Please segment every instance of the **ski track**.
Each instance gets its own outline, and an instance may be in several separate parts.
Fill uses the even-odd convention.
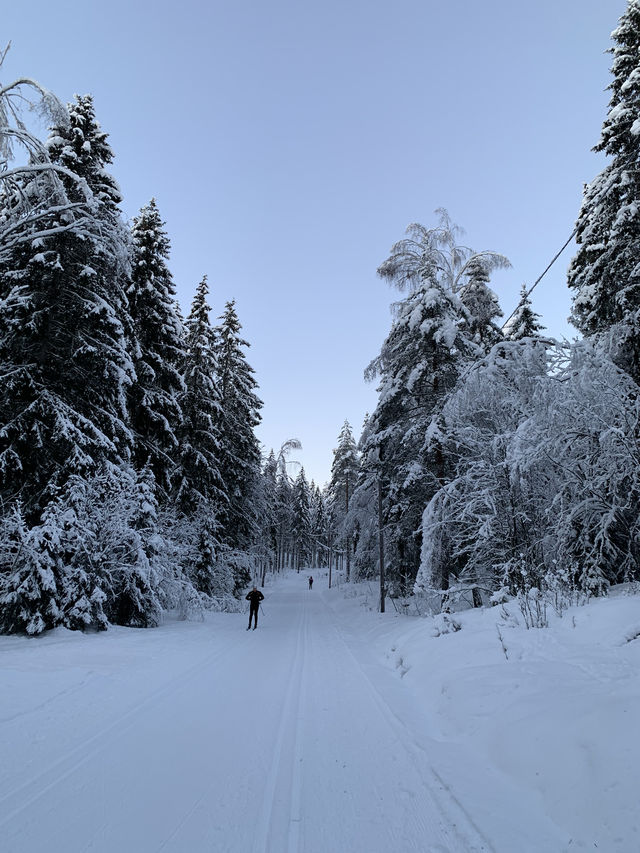
[[[286,577],[267,591],[267,619],[263,612],[258,631],[245,632],[244,616],[226,621],[216,649],[153,690],[72,748],[0,800],[0,850],[9,853],[41,853],[43,837],[53,853],[254,853],[497,853],[430,759],[427,748],[381,693],[369,657],[347,636],[319,591],[308,591],[303,574]],[[54,695],[28,713],[53,707]],[[43,829],[32,829],[41,820]]]
[[[302,826],[303,816],[302,796],[304,789],[304,755],[306,707],[308,690],[307,685],[307,668],[302,664],[300,677],[299,696],[295,726],[295,742],[293,754],[293,771],[291,785],[292,790],[288,842],[288,853],[296,853],[300,848],[300,831]],[[307,610],[305,605],[303,612],[304,616],[304,632],[302,641],[306,653],[308,641],[308,627]]]
[[[86,678],[83,679],[78,683],[55,694],[39,704],[28,709],[16,712],[0,719],[0,725],[7,724],[19,719],[22,720],[31,715],[43,710],[63,697],[67,697],[86,689],[86,685],[91,681],[94,673],[88,673]],[[0,805],[2,802],[2,798],[0,798]]]
[[[422,781],[425,792],[435,805],[442,816],[443,822],[439,827],[444,830],[449,847],[439,849],[475,853],[496,853],[489,840],[485,837],[468,812],[460,802],[430,761],[424,749],[416,740],[403,721],[399,718],[380,694],[362,667],[339,628],[332,619],[333,627],[345,651],[353,661],[367,692],[393,732],[399,744],[416,770]]]
[[[296,784],[291,782],[291,805],[288,813],[284,815],[282,823],[286,826],[287,844],[287,851],[298,851],[297,839],[300,822],[300,789],[301,785],[300,768],[296,773],[296,763],[300,764],[302,747],[299,730],[302,699],[302,687],[306,646],[307,607],[304,599],[295,642],[295,653],[287,689],[280,713],[280,723],[274,744],[272,756],[253,844],[252,853],[282,853],[282,838],[285,833],[276,823],[278,808],[276,793],[278,786],[287,787],[287,780],[294,779]],[[285,738],[293,726],[295,733],[294,737],[295,743],[293,753],[288,756],[284,753]]]
[[[137,717],[148,707],[169,696],[181,685],[226,653],[226,647],[217,650],[199,662],[153,691],[140,701],[115,718],[112,722],[97,733],[82,741],[65,756],[49,765],[46,769],[24,782],[10,793],[0,798],[0,828],[32,806],[49,791],[89,762],[94,755],[135,725]],[[75,689],[61,692],[48,701],[41,704],[39,708],[46,707],[56,698],[67,693],[74,693]],[[19,805],[12,806],[13,800],[22,800]],[[36,712],[37,707],[26,713]]]

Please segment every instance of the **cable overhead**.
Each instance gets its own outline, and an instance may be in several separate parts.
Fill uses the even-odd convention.
[[[507,319],[502,326],[503,333],[509,323],[523,303],[525,299],[529,297],[532,292],[569,244],[576,234],[578,229],[576,227],[561,248],[556,254],[545,269],[531,287],[520,300],[511,315]]]

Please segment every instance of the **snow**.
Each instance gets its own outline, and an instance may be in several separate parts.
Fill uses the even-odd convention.
[[[455,613],[460,630],[443,633],[441,621],[376,611],[376,584],[326,589],[327,576],[313,568],[314,590],[308,591],[307,569],[267,584],[258,631],[246,631],[245,615],[209,613],[202,623],[169,621],[152,631],[112,627],[108,632],[84,635],[58,629],[39,638],[0,637],[0,847],[4,853],[104,851],[174,851],[399,853],[556,853],[598,849],[613,853],[633,853],[640,849],[637,772],[640,762],[637,723],[640,706],[640,623],[637,596],[617,595],[550,617],[550,628],[526,631],[514,605]]]

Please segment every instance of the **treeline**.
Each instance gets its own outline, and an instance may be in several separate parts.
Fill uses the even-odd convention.
[[[611,583],[639,579],[640,546],[640,0],[631,0],[613,35],[611,101],[597,149],[608,156],[607,168],[586,188],[576,228],[578,250],[569,270],[573,322],[584,338],[569,344],[547,337],[524,287],[518,308],[506,322],[490,282],[494,271],[510,267],[507,258],[494,251],[473,252],[443,209],[435,226],[412,225],[377,271],[399,294],[391,330],[365,376],[378,382],[379,397],[357,443],[347,422],[338,438],[329,486],[322,492],[303,472],[288,474],[298,442],[289,441],[262,463],[255,433],[261,406],[233,301],[227,304],[215,327],[210,324],[206,277],[199,283],[188,318],[181,318],[168,265],[169,239],[154,200],[144,207],[129,228],[122,219],[118,187],[108,170],[114,156],[86,95],[66,108],[33,81],[23,80],[0,90],[0,631],[37,633],[58,625],[83,629],[156,624],[164,610],[230,606],[253,572],[340,564],[347,578],[371,578],[380,571],[380,546],[390,594],[422,592],[443,605],[463,593],[477,604],[512,593],[533,600],[543,592],[559,599],[603,593]],[[50,118],[53,127],[45,143],[28,133],[19,111],[30,91]],[[27,151],[26,163],[16,165],[15,150]]]
[[[341,570],[349,580],[352,549],[346,523],[350,491],[354,489],[358,464],[358,453],[350,424],[345,421],[334,454],[330,482],[322,489],[312,481],[308,482],[304,469],[295,459],[289,459],[289,455],[300,447],[299,441],[291,440],[284,444],[277,455],[272,450],[263,467],[264,492],[267,497],[263,517],[266,534],[262,551],[262,570],[281,571],[285,569],[326,568]],[[295,477],[289,473],[289,466],[297,466]]]
[[[366,375],[379,381],[378,405],[364,426],[352,475],[356,483],[341,528],[341,540],[352,550],[356,574],[367,578],[379,572],[378,537],[383,532],[385,566],[391,593],[422,592],[443,603],[462,593],[476,604],[507,594],[535,597],[543,593],[562,598],[598,594],[614,583],[639,579],[640,535],[640,66],[640,1],[631,0],[613,35],[611,101],[597,149],[609,156],[608,166],[585,190],[576,230],[578,250],[567,275],[573,298],[572,321],[584,339],[563,344],[546,336],[524,287],[517,312],[501,325],[502,312],[489,285],[492,271],[508,265],[507,258],[492,252],[475,252],[459,243],[461,234],[442,209],[435,228],[412,225],[377,272],[400,292],[392,328]]]
[[[182,319],[168,262],[169,240],[155,200],[144,206],[130,228],[122,218],[118,185],[108,170],[114,155],[95,115],[91,96],[78,97],[66,108],[34,81],[24,80],[0,89],[0,540],[0,631],[36,634],[59,625],[74,629],[103,629],[110,623],[134,626],[156,625],[163,610],[233,606],[235,593],[248,582],[262,546],[265,493],[259,445],[253,430],[260,420],[261,403],[233,300],[227,303],[216,325],[211,325],[206,276],[198,285],[188,318]],[[45,142],[30,133],[20,116],[23,103],[31,98],[52,122]]]

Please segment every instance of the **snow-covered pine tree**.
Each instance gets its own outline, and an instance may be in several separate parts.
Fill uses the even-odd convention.
[[[69,121],[53,127],[46,144],[52,162],[59,164],[86,181],[99,206],[98,210],[99,216],[106,218],[109,214],[119,219],[118,206],[122,199],[118,185],[113,176],[104,168],[113,162],[113,152],[108,142],[108,135],[101,128],[96,119],[92,95],[87,94],[82,96],[75,95],[75,100],[67,105]],[[78,189],[63,176],[69,194],[78,194]]]
[[[156,567],[163,544],[158,528],[158,507],[155,478],[151,466],[147,465],[138,473],[127,472],[126,483],[119,484],[114,491],[109,489],[108,478],[95,485],[105,492],[103,502],[109,507],[109,499],[113,501],[110,521],[105,525],[101,525],[97,532],[97,545],[104,564],[111,562],[109,594],[106,607],[110,622],[133,627],[146,627],[155,626],[159,623],[162,610],[159,597],[160,578]]]
[[[506,258],[492,251],[475,252],[457,242],[462,230],[452,223],[446,211],[439,209],[440,224],[431,230],[415,223],[407,229],[409,237],[393,245],[389,258],[379,268],[378,275],[408,295],[395,306],[395,320],[379,357],[372,362],[364,376],[370,379],[380,376],[379,401],[367,427],[367,440],[362,452],[368,461],[374,460],[375,476],[384,482],[384,524],[389,529],[385,541],[390,582],[405,587],[413,582],[418,568],[421,543],[420,520],[425,505],[450,474],[451,468],[445,457],[437,426],[437,417],[463,366],[484,351],[474,339],[473,323],[486,329],[495,310],[487,284],[488,271],[510,265]],[[474,294],[483,289],[482,309],[484,317],[474,318],[461,301],[460,292],[470,280],[477,282]]]
[[[186,334],[186,353],[183,379],[185,388],[180,400],[183,418],[180,434],[180,465],[176,482],[176,498],[180,507],[188,514],[195,513],[202,504],[214,515],[227,500],[219,468],[220,441],[218,424],[220,419],[221,399],[219,387],[216,381],[217,365],[212,328],[209,319],[210,308],[207,303],[208,291],[207,279],[205,275],[197,287],[188,318],[185,322]]]
[[[218,519],[221,507],[228,502],[219,468],[220,445],[219,428],[221,397],[216,377],[217,365],[214,343],[214,334],[209,315],[207,276],[204,276],[197,288],[185,326],[186,334],[184,371],[183,375],[184,389],[179,400],[182,412],[180,435],[179,463],[174,481],[174,496],[177,509],[182,518],[178,523],[178,529],[188,526],[197,545],[182,567],[188,585],[192,584],[196,590],[207,595],[214,594],[215,575],[220,575],[217,565],[220,543]],[[196,593],[195,599],[203,601]]]
[[[275,567],[277,550],[277,473],[278,467],[275,452],[271,449],[262,469],[261,487],[263,510],[260,520],[260,547],[263,575],[267,566]]]
[[[199,517],[199,523],[196,527],[197,531],[197,544],[196,548],[197,556],[193,566],[188,567],[188,574],[197,591],[208,596],[214,595],[217,591],[215,587],[215,570],[219,547],[219,542],[213,517],[202,512]]]
[[[354,555],[354,575],[359,578],[371,578],[378,570],[379,552],[378,533],[378,478],[382,475],[381,464],[379,458],[379,448],[372,439],[371,433],[372,421],[368,412],[365,417],[357,448],[359,453],[360,463],[358,478],[350,504],[349,524],[357,533]]]
[[[170,245],[156,202],[153,198],[134,220],[132,231],[132,247],[131,278],[127,293],[133,325],[136,379],[129,390],[129,410],[134,442],[134,462],[138,471],[149,463],[162,494],[168,494],[176,462],[177,436],[182,418],[178,397],[185,390],[181,373],[185,360],[183,328],[175,306],[175,288],[167,263]]]
[[[6,367],[6,380],[0,392],[0,484],[5,507],[20,497],[28,524],[38,523],[44,508],[72,473],[85,477],[106,459],[116,462],[127,457],[130,436],[126,423],[126,389],[132,380],[133,367],[127,351],[125,330],[130,322],[123,285],[128,269],[126,234],[116,209],[117,196],[105,167],[112,155],[97,127],[89,101],[76,108],[70,127],[58,126],[51,136],[51,160],[64,160],[61,182],[68,197],[83,206],[79,185],[96,190],[90,208],[75,220],[51,195],[49,215],[38,220],[39,234],[32,242],[20,242],[5,254],[2,274],[6,296],[0,305],[0,358]],[[27,195],[38,192],[37,176],[24,178],[23,191]],[[83,144],[78,129],[82,125],[89,133]],[[94,133],[99,136],[101,144],[92,149]],[[50,234],[42,230],[48,223]],[[88,109],[81,121],[83,107]]]
[[[23,531],[21,549],[13,570],[5,574],[0,585],[0,625],[5,632],[23,632],[37,634],[61,624],[73,630],[104,629],[108,626],[104,607],[108,582],[108,574],[97,558],[96,525],[92,525],[87,511],[90,501],[91,486],[84,477],[71,474],[60,493],[48,502],[38,523]]]
[[[292,481],[288,473],[288,465],[299,465],[298,461],[287,459],[292,450],[299,450],[302,446],[298,439],[292,438],[284,442],[275,456],[276,462],[275,485],[275,498],[273,507],[276,544],[276,556],[275,567],[278,572],[289,564],[293,546],[292,537],[292,508],[293,502]]]
[[[599,176],[586,187],[577,223],[577,253],[570,266],[568,283],[573,292],[572,321],[585,336],[595,335],[608,338],[610,350],[616,362],[638,382],[640,376],[640,0],[628,0],[627,8],[613,33],[611,98],[600,139],[594,150],[604,153],[611,159]]]
[[[0,632],[38,634],[48,628],[54,627],[61,622],[55,557],[51,553],[57,549],[57,531],[44,531],[39,528],[36,535],[27,528],[22,513],[20,503],[16,501],[11,511],[0,520],[2,559],[0,570]],[[53,534],[54,540],[49,542]]]
[[[311,501],[310,524],[312,547],[312,565],[320,567],[326,564],[326,544],[327,522],[327,512],[323,495],[321,490],[312,479],[310,486]]]
[[[640,454],[638,439],[640,432],[640,402],[635,381],[605,354],[597,341],[587,339],[563,346],[558,344],[548,380],[543,387],[544,393],[533,400],[535,415],[524,423],[518,434],[518,449],[522,467],[528,464],[527,480],[543,467],[542,488],[538,488],[538,503],[548,502],[544,509],[548,527],[543,544],[548,572],[552,575],[561,574],[585,594],[598,594],[611,584],[639,579],[640,575]],[[547,471],[553,471],[553,481]]]
[[[81,202],[85,184],[92,193],[94,226],[92,231],[91,274],[100,279],[127,337],[131,339],[132,325],[126,291],[130,273],[130,235],[119,208],[122,198],[118,184],[106,167],[113,162],[114,154],[108,142],[108,135],[101,128],[96,118],[92,95],[76,96],[74,101],[68,105],[70,124],[52,127],[46,145],[51,162],[67,170],[60,178],[65,185],[68,197]]]
[[[368,368],[366,378],[380,377],[378,404],[370,419],[368,437],[363,453],[367,461],[375,457],[376,478],[382,478],[384,497],[384,524],[389,529],[385,541],[389,580],[399,585],[404,577],[413,580],[417,571],[420,548],[417,532],[423,508],[446,474],[443,454],[436,448],[436,460],[428,459],[424,451],[425,437],[432,418],[455,383],[461,355],[466,353],[467,342],[459,329],[463,322],[454,297],[444,291],[437,281],[428,287],[417,289],[397,305],[397,313],[380,355]]]
[[[260,475],[260,449],[254,430],[259,423],[262,404],[255,392],[257,385],[253,369],[247,362],[244,349],[250,345],[240,335],[241,326],[235,308],[235,301],[227,302],[219,324],[214,330],[217,378],[220,395],[220,410],[218,422],[220,441],[220,471],[228,501],[220,508],[221,536],[230,547],[245,550],[250,547],[257,535],[257,520],[251,498],[256,482]]]
[[[292,483],[285,469],[278,472],[276,500],[278,550],[277,568],[281,570],[290,565],[290,561],[293,545],[292,533],[293,499]]]
[[[22,117],[24,109],[28,108],[51,120],[54,124],[66,127],[70,124],[68,111],[55,95],[32,79],[22,78],[7,85],[0,86],[0,268],[17,247],[51,235],[51,216],[54,209],[57,216],[55,231],[61,233],[70,228],[78,228],[87,216],[91,218],[94,205],[92,193],[84,181],[78,175],[51,161],[46,145],[28,129]],[[81,199],[73,201],[67,194],[63,178],[71,180]],[[6,55],[6,49],[0,55],[0,68]]]
[[[496,344],[485,357],[466,371],[444,404],[439,420],[440,441],[453,471],[427,505],[422,519],[423,542],[420,570],[416,579],[416,590],[427,592],[462,586],[466,596],[471,589],[476,605],[482,601],[480,590],[489,593],[500,587],[513,565],[530,565],[532,579],[538,580],[544,573],[541,545],[545,531],[547,502],[540,500],[539,491],[553,488],[557,483],[539,470],[527,478],[518,449],[518,431],[527,419],[536,416],[536,401],[543,399],[548,379],[547,350],[528,338],[520,342],[507,341]],[[509,580],[514,593],[516,582]]]
[[[510,340],[517,341],[531,337],[539,337],[541,332],[544,330],[544,326],[539,322],[541,316],[533,311],[532,303],[525,284],[521,288],[520,300],[516,309],[505,325],[503,331],[506,338]]]
[[[357,447],[350,424],[346,419],[338,438],[338,445],[334,452],[331,470],[331,478],[329,486],[334,521],[339,532],[340,538],[346,554],[346,580],[350,580],[351,558],[353,531],[347,523],[350,503],[358,476],[359,464]]]
[[[505,257],[498,255],[473,255],[466,265],[465,279],[459,290],[460,299],[469,314],[468,333],[473,342],[477,344],[481,351],[487,351],[497,342],[503,338],[501,330],[494,321],[503,314],[496,295],[489,285],[491,271],[496,268],[503,268],[511,266]]]
[[[294,567],[298,571],[307,564],[311,555],[311,496],[308,482],[305,475],[304,468],[301,468],[293,485],[292,522],[292,532],[294,540]]]

